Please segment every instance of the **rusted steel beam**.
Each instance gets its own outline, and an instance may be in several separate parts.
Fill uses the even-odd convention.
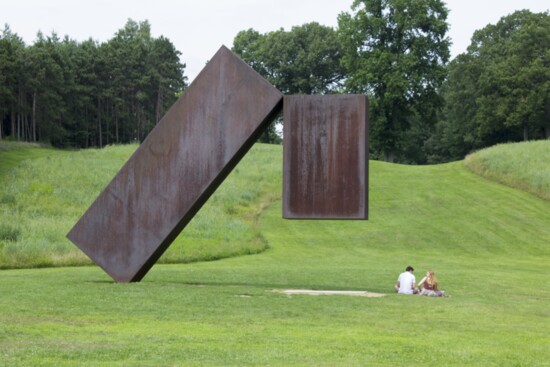
[[[171,108],[68,234],[68,238],[118,282],[140,281],[258,138],[262,132],[282,109],[282,94],[226,48],[222,47],[201,72],[182,96]]]
[[[284,97],[283,217],[290,219],[368,219],[368,101],[365,95],[297,95]]]

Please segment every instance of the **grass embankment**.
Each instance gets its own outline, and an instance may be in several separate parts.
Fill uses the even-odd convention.
[[[38,144],[4,141],[0,141],[0,179],[19,164],[22,161],[30,159],[39,158],[54,154],[61,154],[61,151],[45,147]]]
[[[466,166],[474,172],[491,180],[526,191],[550,201],[550,140],[542,140],[530,142],[502,144],[481,150],[466,157],[465,162]]]
[[[3,188],[0,198],[0,268],[36,267],[91,264],[90,260],[64,236],[134,151],[138,145],[112,146],[102,149],[92,149],[75,152],[62,152],[49,149],[32,149],[26,146],[11,145],[10,149],[0,150],[1,167],[4,174],[0,176],[0,183]],[[241,164],[227,179],[227,184],[217,191],[159,261],[163,263],[181,263],[205,260],[211,260],[263,251],[268,246],[256,227],[256,216],[264,205],[273,200],[276,182],[275,176],[280,174],[273,161],[273,147],[260,145],[247,155]]]
[[[550,357],[550,245],[550,203],[527,193],[482,179],[465,168],[462,162],[435,166],[416,167],[370,162],[370,221],[320,221],[282,220],[279,200],[262,212],[257,226],[271,247],[256,255],[182,265],[155,265],[140,284],[115,284],[97,267],[12,270],[0,271],[0,358],[8,366],[268,366],[549,366]],[[429,267],[434,270],[451,298],[445,299],[394,295],[391,290],[397,276],[408,263],[416,267],[417,281]],[[383,298],[367,298],[339,296],[284,296],[271,290],[288,288],[366,290],[388,294]],[[280,148],[276,147],[269,154],[280,172]],[[279,195],[281,178],[274,179]]]

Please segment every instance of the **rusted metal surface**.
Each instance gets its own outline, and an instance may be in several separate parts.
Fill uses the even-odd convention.
[[[222,47],[201,72],[180,99],[176,102],[128,161],[68,234],[68,238],[118,282],[139,281],[148,271],[249,149],[282,108],[282,94],[226,48]]]
[[[291,219],[368,219],[368,101],[365,95],[337,95],[307,96],[284,96],[283,207],[283,217]]]

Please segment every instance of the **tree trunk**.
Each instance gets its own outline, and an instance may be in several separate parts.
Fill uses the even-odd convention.
[[[394,151],[390,150],[384,150],[384,161],[386,162],[393,163],[395,159],[395,155]]]
[[[108,103],[108,99],[104,104],[105,111],[106,121],[105,119],[106,125],[106,143],[108,146],[111,142],[110,141],[110,121],[111,119],[109,113],[109,109],[110,103]]]
[[[36,99],[37,101],[36,89],[33,94],[32,114],[32,127],[33,141],[36,142],[37,140],[36,118]]]
[[[15,129],[16,117],[15,108],[13,108],[11,112],[10,118],[11,128],[11,136],[14,137],[15,137]]]
[[[25,115],[24,118],[24,128],[25,126],[24,133],[25,137],[24,140],[27,141],[31,141],[32,137],[31,124],[29,124],[28,117],[28,115]]]
[[[21,140],[21,130],[22,120],[21,115],[18,115],[17,118],[16,136],[16,138],[18,141]]]
[[[23,119],[22,112],[19,112],[17,115],[17,140],[21,140],[23,134],[21,133],[23,124]],[[19,105],[22,106],[23,106],[24,99],[24,95],[22,91],[19,91]]]
[[[16,114],[14,112],[11,117],[13,129],[12,130],[12,137],[17,138],[19,133],[16,126],[18,126],[21,119],[22,114],[21,112]],[[24,100],[24,94],[21,89],[20,87],[19,89],[18,98],[18,102],[19,106],[23,106]],[[19,108],[20,111],[24,109]]]
[[[134,109],[136,117],[137,135],[137,139],[135,139],[139,142],[141,142],[141,126],[142,128],[141,114],[140,112],[138,103],[136,102],[134,106]]]
[[[85,140],[85,148],[89,148],[91,144],[91,140],[90,127],[88,123],[86,121],[85,126],[86,131]],[[86,116],[88,116],[88,107],[86,107]]]
[[[112,113],[114,117],[115,129],[115,143],[119,144],[119,135],[118,116],[118,109],[115,103],[113,103],[111,107],[112,107]]]
[[[140,143],[141,135],[141,125],[140,114],[138,104],[139,103],[134,100],[132,103],[132,110],[134,117],[135,115],[136,123],[136,131],[135,140]]]
[[[159,82],[157,98],[156,108],[155,125],[158,124],[158,123],[162,117],[161,115],[162,111],[163,100],[162,91],[162,87],[160,82]]]
[[[102,135],[101,115],[101,108],[100,99],[98,96],[97,100],[97,104],[98,122],[98,127],[99,138],[98,140],[100,149],[101,148],[103,148]]]
[[[550,139],[550,99],[548,99],[546,105],[546,118],[545,135],[546,139]]]
[[[524,141],[528,141],[528,127],[526,123],[523,128],[523,139]]]
[[[395,161],[396,145],[396,140],[394,135],[396,130],[397,122],[397,117],[395,113],[392,113],[397,109],[394,106],[391,116],[387,116],[388,125],[387,128],[389,131],[390,141],[385,142],[386,148],[384,148],[384,161],[392,163]]]

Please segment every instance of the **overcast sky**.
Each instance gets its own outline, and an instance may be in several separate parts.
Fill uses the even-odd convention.
[[[293,26],[315,21],[324,25],[336,27],[338,13],[349,12],[353,0],[187,0],[96,0],[92,1],[60,0],[0,0],[0,29],[5,23],[28,44],[33,43],[39,30],[49,36],[53,30],[61,37],[66,35],[80,42],[89,38],[102,42],[109,40],[130,18],[136,21],[148,20],[151,24],[153,37],[166,36],[182,54],[181,59],[187,65],[185,73],[190,83],[221,45],[232,46],[233,39],[239,31],[251,28],[263,33],[281,28],[288,30]],[[450,26],[449,35],[453,43],[451,50],[452,57],[464,52],[474,31],[497,21],[502,17],[520,9],[528,9],[534,12],[548,11],[550,7],[550,0],[444,0],[450,12],[448,19]]]

